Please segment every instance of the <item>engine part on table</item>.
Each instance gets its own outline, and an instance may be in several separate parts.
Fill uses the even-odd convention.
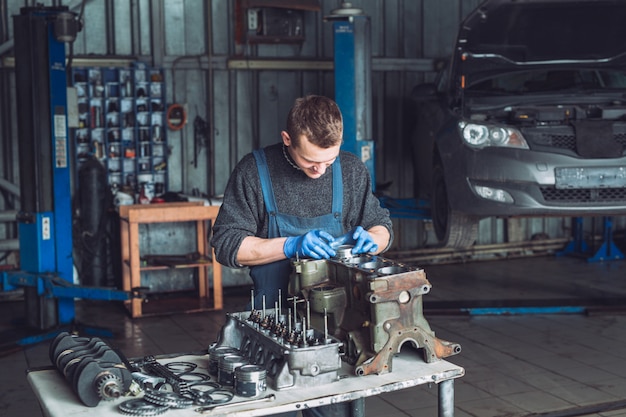
[[[165,367],[174,373],[178,375],[185,374],[194,371],[198,366],[194,363],[190,362],[172,362],[165,364]]]
[[[249,363],[247,359],[240,355],[228,355],[221,357],[218,366],[218,383],[224,386],[234,386],[235,370],[240,367]]]
[[[189,383],[173,372],[165,366],[156,361],[155,357],[150,355],[143,358],[142,368],[150,374],[164,378],[167,384],[171,385],[174,392],[181,394],[187,394],[189,391]]]
[[[233,391],[228,389],[219,388],[214,390],[205,392],[205,395],[203,395],[203,401],[196,401],[195,404],[203,404],[210,405],[214,406],[224,404],[232,400],[235,395]]]
[[[242,404],[246,404],[247,405],[264,402],[269,402],[274,401],[276,397],[275,394],[269,394],[264,397],[256,399],[222,405],[215,405],[196,408],[195,411],[202,414],[213,411],[217,409],[221,410],[228,407],[238,406]]]
[[[197,364],[190,362],[167,362],[164,366],[174,374],[178,376],[182,380],[186,382],[190,386],[197,383],[206,381],[210,379],[210,376],[204,373],[198,372],[193,372],[197,368]]]
[[[90,338],[74,336],[66,332],[62,332],[54,338],[49,347],[49,356],[52,363],[63,375],[83,404],[89,407],[96,407],[101,400],[106,401],[116,399],[128,392],[133,381],[131,373],[127,368],[119,354],[99,338]]]
[[[139,385],[142,390],[153,389],[158,390],[166,384],[165,378],[160,377],[146,374],[139,372],[132,372],[131,374],[135,382]]]
[[[218,372],[219,362],[220,358],[227,355],[237,354],[239,353],[239,349],[229,346],[222,346],[209,349],[209,361],[208,370],[209,374],[214,376],[218,376]]]
[[[246,397],[255,397],[266,391],[266,370],[262,366],[256,365],[244,365],[235,369],[234,387],[236,395]]]
[[[171,408],[168,406],[163,406],[152,403],[142,398],[137,399],[133,399],[129,400],[123,402],[118,405],[118,410],[123,414],[137,416],[154,416],[159,415],[165,412]]]
[[[184,396],[178,393],[169,391],[147,390],[144,394],[143,399],[149,402],[157,405],[166,406],[173,408],[179,409],[191,407],[194,403],[193,399],[189,397]]]
[[[210,379],[210,376],[199,372],[187,372],[179,374],[178,373],[179,378],[186,382],[187,382],[188,386],[190,386],[197,383],[205,381]]]
[[[201,405],[209,404],[213,404],[214,398],[210,396],[214,392],[221,389],[221,385],[215,382],[207,380],[200,382],[194,384],[189,387],[189,395],[194,399],[194,404]]]
[[[219,334],[217,343],[210,350],[222,347],[231,347],[239,349],[241,355],[254,365],[259,365],[265,369],[269,386],[276,390],[323,385],[338,380],[338,372],[341,367],[340,349],[342,345],[341,341],[311,328],[307,317],[299,318],[290,307],[288,314],[283,314],[282,306],[277,304],[266,313],[264,305],[261,311],[255,310],[240,312],[226,314],[226,321]]]
[[[308,300],[313,327],[328,326],[329,332],[343,342],[345,349],[344,360],[354,367],[356,375],[380,374],[392,371],[392,357],[407,341],[417,349],[423,349],[424,360],[429,363],[460,353],[461,345],[437,338],[423,315],[422,296],[428,293],[432,287],[423,269],[409,266],[375,255],[352,255],[350,245],[344,245],[337,249],[337,257],[326,260],[296,259],[292,261],[293,271],[290,281],[290,293],[299,295]]]

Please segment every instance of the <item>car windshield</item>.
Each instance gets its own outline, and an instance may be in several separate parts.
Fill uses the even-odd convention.
[[[491,77],[477,80],[466,88],[466,92],[501,94],[513,94],[559,92],[567,91],[572,92],[593,92],[613,91],[622,89],[626,90],[626,71],[621,70],[593,69],[577,69],[575,70],[540,70],[509,72]]]

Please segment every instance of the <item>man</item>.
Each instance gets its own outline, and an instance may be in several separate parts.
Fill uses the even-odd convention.
[[[354,244],[353,254],[368,252],[378,254],[388,249],[392,240],[392,224],[387,210],[381,207],[377,198],[373,195],[370,175],[365,166],[354,154],[340,150],[343,132],[342,116],[335,102],[327,97],[312,95],[297,99],[288,116],[286,130],[281,132],[282,142],[247,155],[239,162],[230,178],[225,191],[223,203],[214,225],[212,242],[218,262],[229,267],[249,267],[255,290],[255,307],[259,307],[263,295],[268,306],[272,307],[278,299],[278,288],[286,296],[291,266],[290,259],[297,256],[318,259],[327,259],[334,256],[336,246],[341,243]]]
[[[288,116],[286,130],[281,132],[282,142],[248,154],[236,166],[227,184],[222,205],[214,225],[212,242],[218,262],[229,267],[249,267],[255,290],[255,308],[259,309],[264,295],[266,305],[272,308],[278,299],[279,288],[286,297],[291,267],[291,258],[302,257],[325,259],[335,256],[335,248],[341,244],[353,244],[352,253],[380,253],[388,249],[392,241],[392,226],[388,210],[381,208],[379,201],[372,193],[371,179],[366,167],[355,155],[341,150],[343,128],[341,112],[334,101],[325,97],[312,95],[297,99]],[[314,416],[336,417],[349,415],[349,403],[339,403],[328,406],[304,410],[305,417]],[[290,416],[296,413],[285,413]]]

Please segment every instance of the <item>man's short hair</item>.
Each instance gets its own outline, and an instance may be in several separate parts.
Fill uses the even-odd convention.
[[[286,130],[295,146],[299,146],[299,140],[301,135],[305,135],[310,142],[315,145],[322,148],[327,148],[342,143],[343,129],[342,116],[339,108],[333,100],[324,96],[314,95],[307,95],[296,100],[288,115]]]

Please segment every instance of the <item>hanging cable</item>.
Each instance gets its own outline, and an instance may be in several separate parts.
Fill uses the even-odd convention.
[[[66,71],[66,78],[68,86],[73,84],[71,77],[71,71],[74,55],[74,42],[69,42],[69,51],[67,60]],[[78,17],[77,17],[79,32],[83,25],[83,18],[85,6],[87,0],[82,0]]]

